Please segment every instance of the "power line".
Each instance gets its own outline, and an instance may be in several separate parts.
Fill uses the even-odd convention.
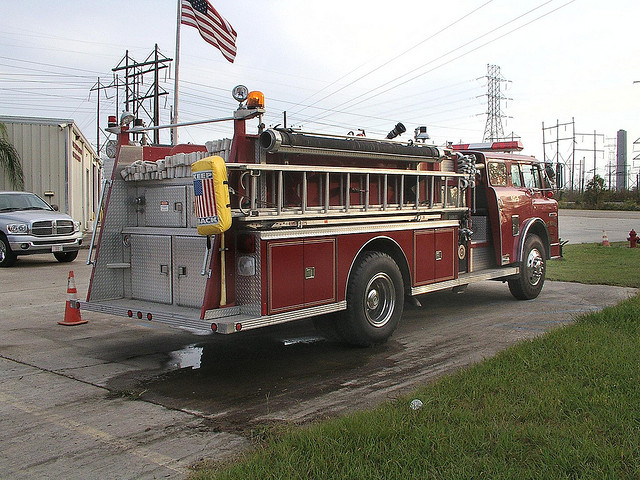
[[[474,9],[443,28],[397,55],[345,85],[341,87],[337,90],[323,97],[310,105],[312,106],[330,97],[354,84],[393,62],[401,57],[454,26],[463,20],[481,9],[493,1],[494,0],[489,0],[480,6]],[[360,67],[359,66],[321,90],[321,91],[327,88],[353,73]],[[299,113],[310,106],[306,106],[305,108],[293,113],[293,115],[299,114]],[[312,98],[314,95],[307,98]]]
[[[414,76],[402,82],[367,97],[366,96],[379,89],[427,66],[467,46],[488,35],[497,31],[555,0],[549,0],[544,3],[510,20],[499,26],[488,31],[436,58],[414,69],[362,94],[355,98],[342,103],[333,108],[338,108],[351,103],[350,108],[372,99],[402,85],[406,84],[453,62],[508,35],[529,25],[534,22],[543,18],[574,2],[576,0],[571,0],[566,3],[527,22],[503,34],[480,45],[430,69]]]

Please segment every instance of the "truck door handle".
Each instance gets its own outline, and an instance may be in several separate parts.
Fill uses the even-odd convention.
[[[186,266],[179,266],[178,269],[178,276],[186,276],[187,273]]]
[[[165,265],[161,264],[160,267],[160,274],[164,275],[168,275],[169,273],[169,269],[168,265]]]

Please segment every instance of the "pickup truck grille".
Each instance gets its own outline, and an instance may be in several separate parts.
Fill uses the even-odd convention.
[[[74,229],[73,221],[67,220],[58,220],[56,221],[37,221],[32,223],[31,231],[34,236],[44,236],[67,235],[73,233]]]

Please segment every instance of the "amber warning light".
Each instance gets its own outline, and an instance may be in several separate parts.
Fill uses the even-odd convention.
[[[252,91],[248,93],[247,102],[247,108],[264,108],[265,104],[264,95],[261,91]]]

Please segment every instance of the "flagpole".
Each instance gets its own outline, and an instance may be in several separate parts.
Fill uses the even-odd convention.
[[[181,9],[181,0],[177,0],[177,16],[176,39],[175,67],[174,84],[174,100],[173,117],[172,122],[174,125],[178,123],[178,101],[179,93],[178,89],[179,81],[179,64],[180,42]],[[173,126],[171,130],[172,144],[174,145],[178,144],[178,133],[177,126]]]

